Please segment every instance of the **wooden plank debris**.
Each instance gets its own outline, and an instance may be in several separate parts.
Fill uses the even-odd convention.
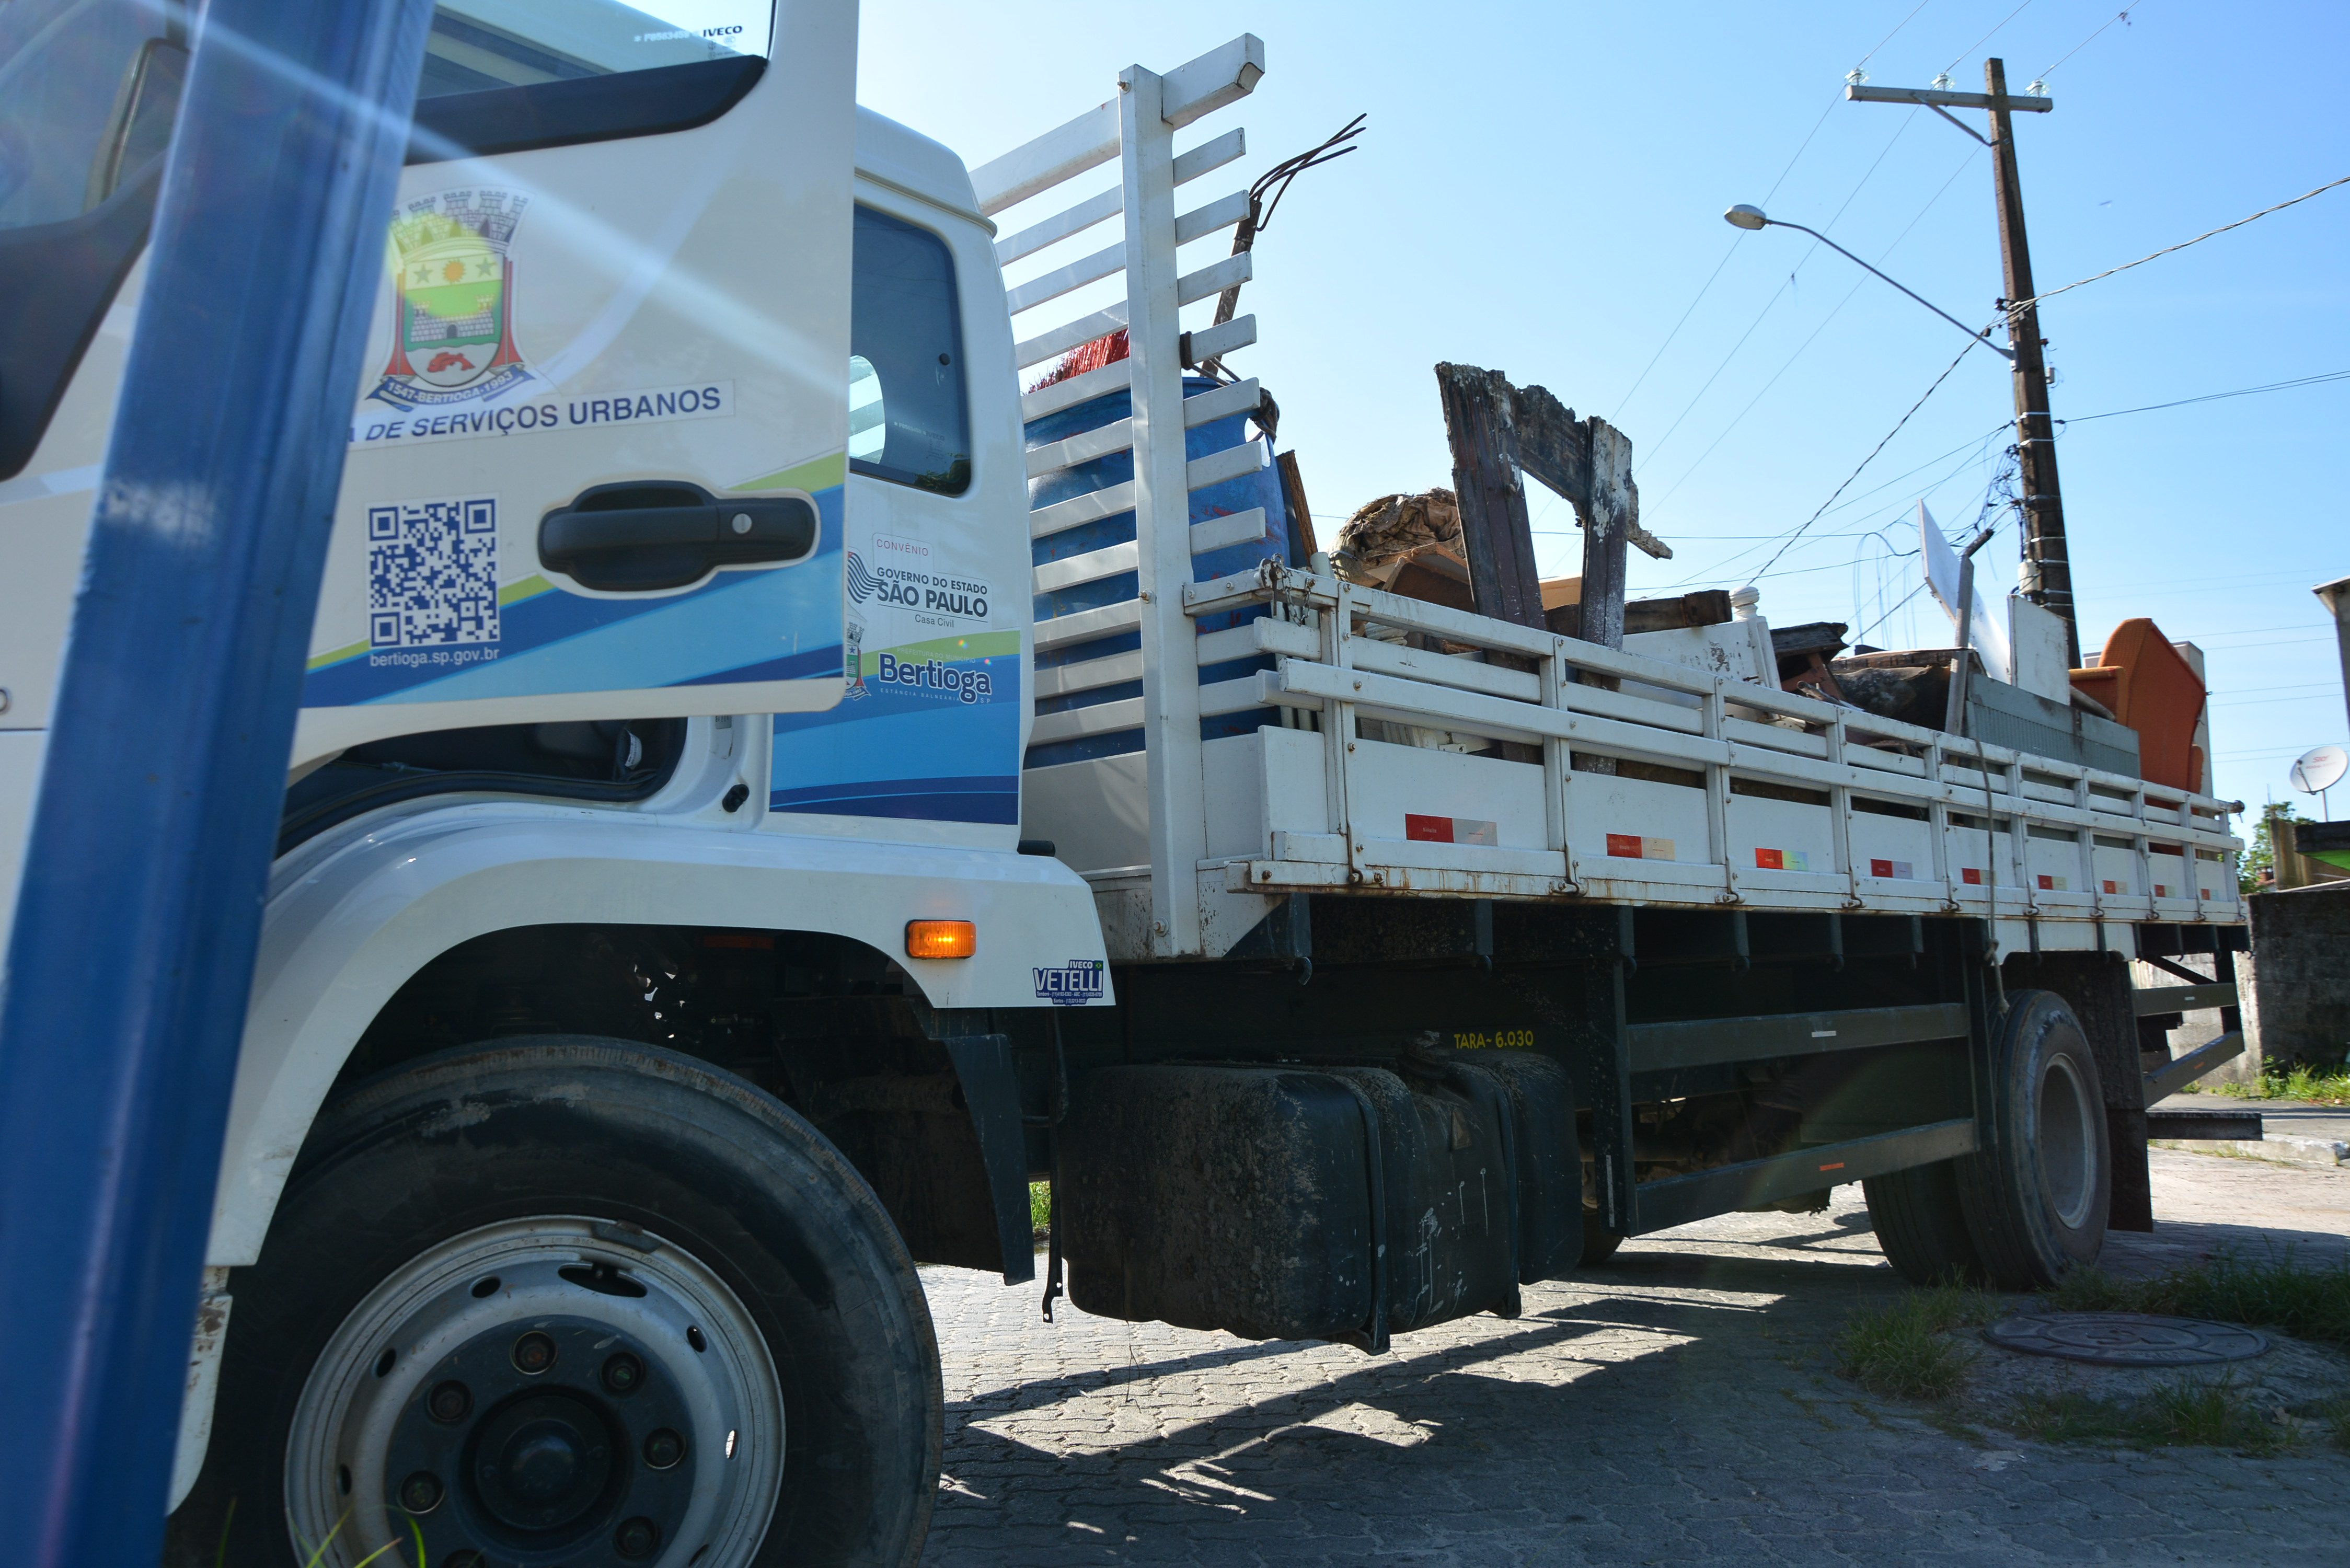
[[[1510,419],[1514,390],[1499,372],[1446,363],[1435,368],[1454,465],[1454,488],[1461,515],[1462,545],[1469,566],[1473,603],[1478,613],[1519,626],[1544,626],[1538,572],[1534,564],[1530,524]]]
[[[1544,624],[1520,473],[1530,474],[1570,502],[1586,534],[1583,607],[1573,618],[1583,639],[1620,648],[1624,619],[1624,548],[1634,545],[1656,558],[1670,558],[1671,549],[1639,526],[1629,440],[1597,417],[1580,420],[1544,387],[1514,388],[1501,372],[1446,362],[1436,367],[1454,458],[1456,490],[1461,498],[1463,542],[1480,612],[1524,625]]]
[[[1319,549],[1295,452],[1283,452],[1276,460],[1280,478],[1294,531],[1291,565],[1303,566]]]

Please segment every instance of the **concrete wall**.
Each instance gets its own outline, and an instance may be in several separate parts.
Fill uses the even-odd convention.
[[[2245,1020],[2267,1064],[2281,1067],[2297,1062],[2331,1066],[2350,1056],[2350,884],[2340,883],[2253,895],[2250,899],[2254,981]]]

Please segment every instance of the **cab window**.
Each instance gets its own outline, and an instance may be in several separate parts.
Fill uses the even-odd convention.
[[[440,0],[435,11],[418,89],[419,99],[698,64],[764,57],[769,46],[771,0],[649,0],[639,7],[604,0]]]
[[[947,246],[936,234],[861,205],[856,211],[851,317],[849,460],[855,472],[945,494],[961,494],[969,486],[971,461],[955,270]]]
[[[146,0],[6,0],[0,4],[0,481],[24,470],[84,349],[144,241],[187,59],[183,12]]]
[[[77,4],[65,0],[16,0],[0,7],[0,229],[23,229],[76,218],[102,203],[163,150],[187,57],[183,43],[166,35],[163,13],[140,0]]]

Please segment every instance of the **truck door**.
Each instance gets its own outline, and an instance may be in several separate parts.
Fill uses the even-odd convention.
[[[1003,504],[1007,482],[1019,493],[1008,380],[994,398],[972,397],[968,364],[1002,364],[1010,346],[998,271],[976,215],[954,217],[970,187],[956,166],[961,190],[920,197],[874,185],[859,187],[848,384],[847,692],[837,709],[775,718],[770,823],[786,831],[878,832],[1006,847],[1016,838],[1022,732],[1022,631],[1027,567],[1024,531]],[[897,145],[920,140],[868,116],[862,128],[877,162],[903,171],[914,163]]]
[[[842,486],[846,475],[856,11],[853,0],[442,0],[432,28],[409,164],[388,227],[383,279],[307,670],[296,767],[383,737],[472,726],[827,709],[843,688]]]

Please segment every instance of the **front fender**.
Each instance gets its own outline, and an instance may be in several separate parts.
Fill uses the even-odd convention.
[[[540,924],[669,924],[824,932],[859,940],[897,959],[935,1008],[1034,1007],[1043,1000],[1035,970],[1107,960],[1091,895],[1083,880],[1055,859],[993,851],[663,825],[606,811],[528,802],[447,807],[392,822],[281,865],[269,896],[205,1257],[213,1266],[246,1266],[256,1260],[276,1204],[317,1109],[363,1031],[404,982],[440,953],[484,932]],[[920,917],[972,919],[979,928],[978,954],[968,961],[920,961],[902,957],[904,922]]]

